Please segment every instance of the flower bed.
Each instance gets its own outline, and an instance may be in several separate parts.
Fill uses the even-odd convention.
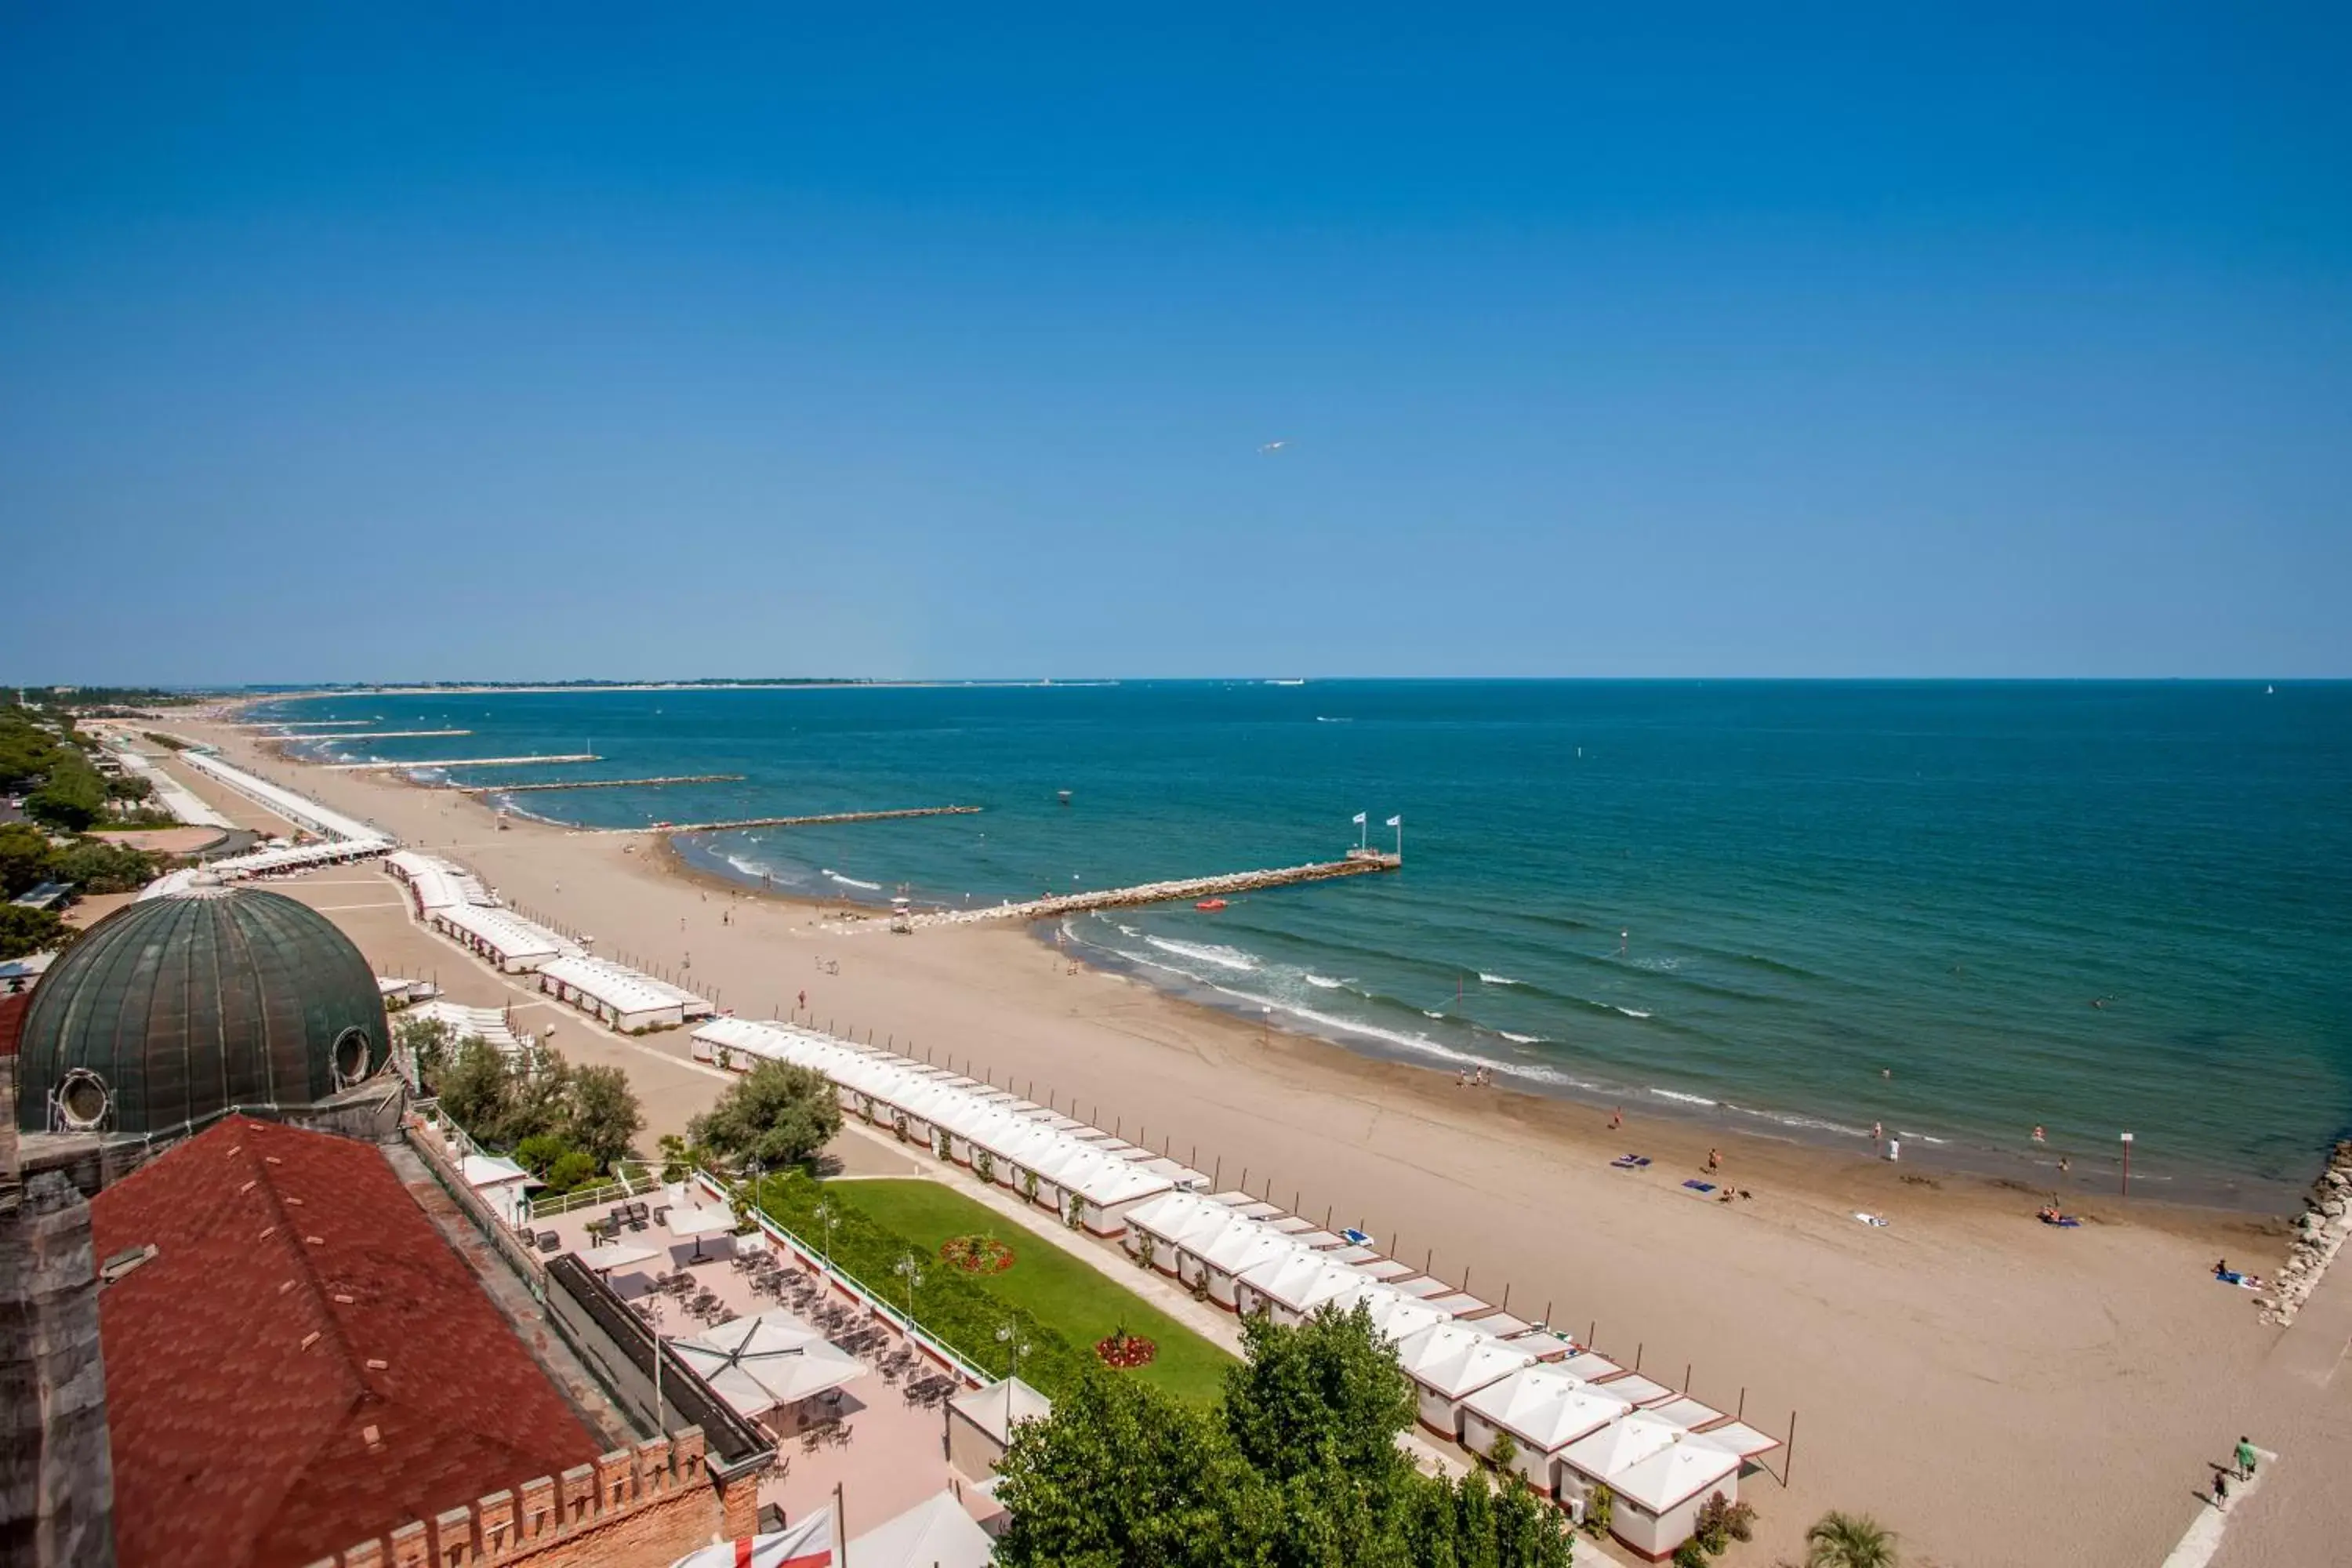
[[[1157,1354],[1157,1344],[1147,1337],[1130,1333],[1122,1329],[1095,1343],[1095,1354],[1105,1364],[1118,1370],[1129,1370],[1148,1364]]]
[[[1009,1269],[1014,1262],[1014,1250],[1007,1244],[989,1235],[967,1235],[951,1237],[940,1245],[940,1254],[945,1261],[968,1274],[998,1274]]]

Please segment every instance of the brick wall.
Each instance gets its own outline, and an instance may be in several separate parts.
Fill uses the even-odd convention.
[[[757,1476],[747,1476],[722,1489],[707,1472],[700,1429],[689,1427],[668,1438],[652,1438],[550,1478],[539,1478],[426,1521],[410,1521],[379,1539],[361,1542],[310,1568],[639,1568],[669,1562],[719,1536],[732,1538],[751,1534],[755,1524]]]

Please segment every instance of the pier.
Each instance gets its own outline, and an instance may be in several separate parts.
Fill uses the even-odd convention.
[[[1244,893],[1262,889],[1398,869],[1402,862],[1400,855],[1368,850],[1352,852],[1340,860],[1157,882],[1126,888],[1081,892],[975,909],[940,910],[893,918],[892,924],[909,929],[1002,920],[1035,920],[1099,910]],[[827,929],[841,931],[861,929],[852,925],[837,925]]]
[[[603,760],[600,755],[590,753],[403,761],[375,761],[321,764],[329,771],[394,771],[499,765],[531,765],[593,763]]]
[[[599,779],[494,784],[452,784],[444,786],[462,793],[498,794],[540,791],[632,787],[651,787],[714,783],[741,782],[743,774],[711,773],[610,780]]]
[[[753,818],[700,823],[659,823],[642,827],[599,829],[594,831],[634,834],[649,833],[680,834],[706,833],[772,826],[800,826],[958,815],[975,815],[983,809],[978,805],[950,805]]]

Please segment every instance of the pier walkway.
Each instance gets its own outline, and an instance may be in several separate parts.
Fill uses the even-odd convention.
[[[769,826],[796,826],[887,820],[953,815],[971,815],[982,811],[979,805],[951,805],[751,818],[702,823],[658,823],[641,827],[597,829],[592,831],[636,834],[650,833],[677,834],[718,832]]]
[[[913,929],[1003,920],[1036,920],[1098,910],[1220,896],[1398,869],[1402,862],[1399,855],[1365,851],[1334,861],[1163,881],[1125,888],[1082,892],[974,909],[927,911],[898,920],[836,923],[824,929],[843,933],[898,923]]]
[[[431,759],[406,761],[374,761],[320,764],[328,771],[390,771],[439,769],[499,765],[532,765],[593,763],[604,760],[599,754],[580,753],[449,759]]]
[[[741,782],[743,774],[710,773],[622,779],[593,779],[488,784],[449,784],[442,786],[462,793],[490,794],[629,787],[649,787],[714,783]]]

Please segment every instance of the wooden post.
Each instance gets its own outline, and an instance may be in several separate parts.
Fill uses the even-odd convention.
[[[1240,1188],[1246,1195],[1248,1188],[1248,1168],[1244,1166],[1239,1184]]]
[[[1792,1408],[1790,1418],[1789,1436],[1784,1446],[1783,1469],[1780,1479],[1785,1489],[1790,1483],[1789,1478],[1792,1466],[1794,1434],[1796,1424],[1796,1413]]]
[[[1735,1420],[1744,1420],[1744,1405],[1747,1390],[1743,1384],[1739,1391],[1738,1409],[1735,1415]]]
[[[1637,1342],[1637,1352],[1633,1371],[1638,1373],[1641,1369],[1645,1342]]]
[[[1504,1310],[1507,1311],[1511,1285],[1507,1279],[1506,1287],[1501,1306]]]
[[[1685,1375],[1683,1386],[1683,1393],[1687,1395],[1692,1379],[1692,1363],[1686,1363]]]
[[[1221,1156],[1216,1160],[1215,1171],[1213,1174],[1212,1192],[1215,1191],[1220,1183],[1222,1168],[1222,1160]]]
[[[1425,1249],[1425,1255],[1423,1275],[1432,1274],[1432,1265],[1433,1261],[1433,1247]]]

